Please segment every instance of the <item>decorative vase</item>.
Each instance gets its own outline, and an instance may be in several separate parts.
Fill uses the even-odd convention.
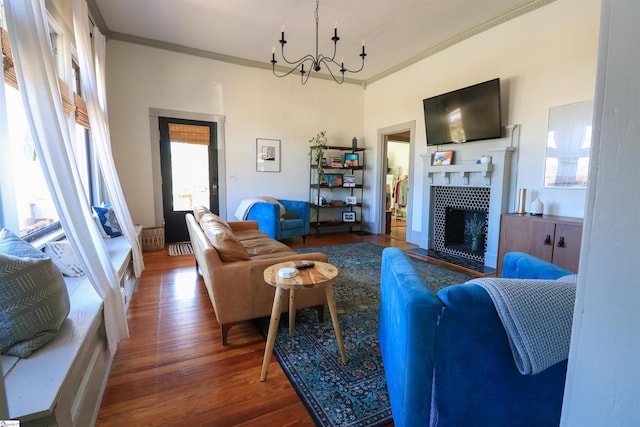
[[[543,211],[544,205],[542,201],[537,197],[536,198],[531,204],[530,209],[530,215],[537,216],[539,216],[543,215]]]
[[[354,149],[354,151],[357,147],[357,138],[355,137],[353,137],[352,142],[352,149]]]
[[[478,249],[479,240],[479,236],[474,236],[473,238],[472,236],[471,249],[473,251],[477,251]]]

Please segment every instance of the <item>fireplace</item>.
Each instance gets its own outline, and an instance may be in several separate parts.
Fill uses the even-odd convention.
[[[434,249],[443,252],[484,263],[486,249],[490,188],[486,187],[470,187],[437,186],[432,187],[434,194],[434,217],[435,221],[434,238]]]
[[[462,145],[456,155],[459,160],[458,164],[447,166],[435,166],[431,164],[431,156],[424,155],[425,169],[424,181],[425,189],[425,203],[428,208],[425,224],[428,233],[424,249],[448,257],[467,260],[472,263],[480,263],[489,268],[495,268],[497,263],[498,244],[501,213],[508,211],[509,200],[515,198],[509,195],[515,191],[510,188],[511,160],[514,149],[510,147],[502,147],[490,148],[483,153],[492,156],[492,162],[488,164],[476,163],[473,159],[480,155],[469,154],[466,150],[472,150],[474,146],[467,147]],[[475,215],[476,221],[485,221],[483,234],[474,245],[471,236],[464,234],[467,221],[473,221]],[[447,210],[449,214],[449,220],[458,231],[447,230]]]
[[[471,256],[480,255],[484,261],[488,215],[487,211],[480,210],[462,209],[451,207],[445,208],[445,230],[444,241],[445,248],[455,251],[461,251]]]

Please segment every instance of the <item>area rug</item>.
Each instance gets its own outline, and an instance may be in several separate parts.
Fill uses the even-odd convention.
[[[177,243],[173,243],[168,246],[168,252],[169,256],[173,256],[186,255],[193,254],[193,250],[192,246],[190,242],[181,242]]]
[[[355,243],[334,246],[294,249],[297,253],[320,252],[327,254],[330,262],[340,270],[334,286],[334,291],[348,362],[345,366],[341,364],[333,327],[327,309],[324,322],[318,322],[316,311],[310,309],[298,310],[294,337],[288,337],[288,318],[283,313],[274,349],[275,356],[317,425],[325,427],[341,426],[358,427],[382,426],[393,421],[378,341],[379,291],[382,247],[369,243]],[[421,260],[410,258],[419,273],[435,292],[446,286],[465,282],[472,277]],[[269,318],[258,320],[258,325],[266,336]]]

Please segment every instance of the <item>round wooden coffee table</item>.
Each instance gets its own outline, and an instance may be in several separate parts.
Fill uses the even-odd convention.
[[[281,313],[281,298],[284,291],[289,289],[289,335],[293,337],[295,320],[295,292],[300,289],[308,289],[322,286],[325,290],[327,301],[343,365],[347,363],[347,359],[336,308],[333,290],[333,282],[338,274],[338,269],[329,263],[305,260],[299,260],[279,263],[268,267],[264,272],[264,280],[270,285],[276,287],[274,300],[267,338],[260,380],[265,381],[268,371],[269,363],[271,359]],[[314,267],[298,270],[296,276],[292,278],[281,278],[278,273],[281,268],[292,267],[301,263],[314,263]]]

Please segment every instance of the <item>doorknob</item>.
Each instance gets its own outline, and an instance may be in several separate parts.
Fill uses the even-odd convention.
[[[214,184],[211,186],[212,192],[213,195],[217,195],[218,187],[218,185],[216,184]]]

